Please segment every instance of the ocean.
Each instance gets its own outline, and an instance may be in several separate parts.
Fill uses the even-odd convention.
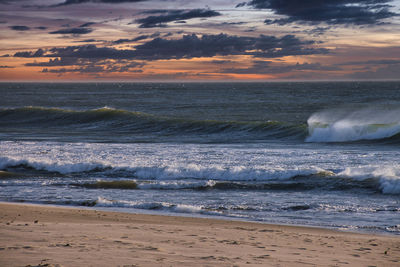
[[[233,219],[271,223],[313,226],[354,231],[400,234],[400,82],[318,82],[226,83],[0,83],[0,201],[74,206],[131,212]]]

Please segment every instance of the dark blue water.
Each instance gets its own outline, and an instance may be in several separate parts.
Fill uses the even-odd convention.
[[[183,84],[95,83],[0,83],[0,200],[96,207],[134,211],[212,216],[278,223],[309,225],[354,230],[399,233],[400,201],[400,83],[392,82],[353,83],[349,82],[321,83],[189,83]]]

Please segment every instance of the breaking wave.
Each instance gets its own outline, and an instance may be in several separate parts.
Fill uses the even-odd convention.
[[[25,159],[16,159],[5,157],[0,157],[0,170],[9,171],[14,171],[18,169],[27,170],[33,170],[58,173],[61,175],[72,175],[76,177],[91,175],[95,172],[97,176],[113,177],[113,173],[118,177],[132,177],[140,179],[155,180],[195,179],[202,180],[206,179],[221,180],[248,181],[255,181],[277,179],[283,180],[298,176],[305,176],[320,173],[324,174],[329,173],[322,169],[316,167],[312,167],[305,169],[284,169],[280,168],[272,169],[261,169],[238,166],[229,168],[217,166],[218,167],[205,167],[194,164],[182,166],[113,166],[109,164],[99,162],[75,163],[64,163],[48,161],[37,161]]]
[[[47,175],[69,179],[71,185],[96,189],[130,189],[153,190],[178,190],[182,189],[199,190],[312,190],[351,190],[366,189],[385,194],[400,194],[400,167],[396,165],[390,166],[378,166],[348,167],[334,172],[316,167],[309,167],[305,169],[285,169],[276,167],[271,169],[254,168],[241,166],[231,167],[207,167],[191,164],[183,166],[114,166],[102,163],[56,163],[13,159],[5,157],[0,157],[0,171],[13,173],[13,177],[18,177],[19,172],[23,178]],[[102,180],[87,182],[90,177],[105,178]],[[75,184],[74,180],[80,180],[84,181]]]
[[[400,107],[370,107],[366,108],[355,109],[345,108],[318,112],[312,115],[308,120],[309,135],[306,139],[307,142],[347,142],[363,140],[385,140],[391,143],[400,143]]]

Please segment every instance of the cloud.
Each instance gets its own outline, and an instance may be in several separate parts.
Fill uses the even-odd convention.
[[[48,67],[55,66],[69,66],[76,65],[80,63],[78,58],[75,58],[68,57],[64,58],[60,58],[50,59],[49,60],[48,62],[40,62],[26,63],[25,66],[50,66]]]
[[[383,59],[381,60],[377,60],[359,61],[354,61],[346,62],[338,64],[336,65],[387,65],[396,64],[400,64],[400,59]]]
[[[55,73],[59,74],[70,73],[77,73],[84,74],[86,73],[90,74],[109,73],[114,73],[129,72],[138,73],[142,72],[141,68],[146,64],[142,62],[119,60],[78,60],[74,63],[70,65],[78,66],[74,68],[64,68],[52,69],[46,68],[42,69],[41,73]],[[49,67],[54,66],[63,66],[62,64],[58,65],[51,65],[54,61],[49,65]],[[68,64],[64,65],[68,67]],[[43,64],[42,66],[47,66]]]
[[[268,19],[264,21],[267,24],[278,24],[283,25],[294,22],[317,24],[321,23],[336,24],[370,25],[381,23],[382,20],[399,15],[388,10],[391,6],[386,3],[392,2],[392,0],[321,0],[309,1],[287,0],[252,0],[246,4],[258,9],[267,9],[272,10],[275,14],[287,16],[285,18],[272,20]],[[239,4],[239,7],[244,5]]]
[[[388,80],[386,79],[400,80],[400,63],[396,63],[398,64],[391,64],[384,67],[379,68],[374,71],[369,71],[352,73],[344,78],[367,80],[378,80],[383,79]]]
[[[15,25],[13,26],[9,26],[10,29],[17,31],[25,31],[30,30],[30,27],[26,26],[19,25]]]
[[[196,34],[185,35],[180,39],[169,39],[157,38],[136,47],[137,57],[146,60],[173,59],[207,57],[231,55],[251,55],[259,57],[279,57],[291,55],[319,54],[327,53],[329,50],[309,47],[314,41],[303,41],[291,35],[287,35],[280,38],[272,36],[261,35],[258,37],[232,36],[226,34],[212,35],[204,35],[199,38]]]
[[[97,23],[94,22],[89,22],[85,23],[79,26],[81,28],[83,28],[88,27]]]
[[[89,28],[68,28],[66,29],[61,29],[57,31],[49,32],[49,34],[75,34],[73,35],[87,34],[91,33],[93,30]]]
[[[319,36],[325,34],[329,29],[330,31],[331,27],[316,27],[312,29],[309,29],[301,31],[300,32],[306,33],[306,34],[314,36]]]
[[[70,57],[81,58],[102,59],[133,59],[137,57],[136,51],[131,49],[119,50],[114,48],[108,47],[97,47],[96,45],[90,44],[91,45],[74,46],[70,46],[63,48],[53,48],[47,51],[46,56],[51,57]]]
[[[157,32],[150,35],[140,35],[134,38],[129,39],[129,38],[120,39],[110,42],[113,44],[117,44],[128,43],[135,42],[143,40],[153,38],[158,37],[162,34],[159,32]],[[163,37],[168,37],[173,35],[174,34],[170,32],[163,34]]]
[[[247,3],[246,2],[242,2],[238,4],[234,7],[238,8],[246,6]]]
[[[148,35],[141,35],[134,38],[130,39],[119,39],[115,41],[111,42],[114,44],[120,44],[130,42],[134,42],[150,38],[150,36]]]
[[[219,64],[223,65],[226,64],[235,63],[234,61],[228,60],[213,60],[208,62],[214,64]]]
[[[6,4],[7,5],[12,3],[16,0],[0,0],[0,4]]]
[[[164,11],[156,10],[156,13],[162,13],[161,15],[153,16],[149,16],[141,19],[137,19],[135,22],[140,24],[140,28],[164,27],[167,25],[165,23],[176,21],[174,22],[181,22],[185,20],[196,18],[201,18],[212,17],[221,15],[221,13],[208,9],[193,9],[191,10],[172,10]]]
[[[85,43],[90,42],[102,42],[103,40],[89,39],[84,39],[86,40],[75,41],[77,42],[81,42]]]
[[[37,26],[39,27],[35,27],[35,29],[44,30],[45,30],[48,28],[44,26]]]
[[[34,52],[16,52],[13,57],[72,57],[76,58],[119,59],[158,60],[181,59],[234,55],[247,55],[257,57],[269,58],[280,57],[295,55],[326,54],[329,50],[321,48],[313,48],[314,41],[301,40],[291,35],[280,37],[260,35],[259,37],[248,37],[223,34],[213,35],[204,35],[200,37],[194,34],[182,36],[180,39],[171,39],[157,38],[136,46],[132,49],[117,49],[110,47],[98,47],[92,44],[79,46],[57,47],[46,50],[40,49]]]
[[[223,22],[219,24],[222,26],[229,25],[240,25],[247,24],[247,22]]]
[[[245,74],[276,74],[287,73],[293,71],[301,71],[305,70],[310,71],[331,71],[340,70],[340,68],[333,66],[325,66],[318,63],[306,63],[298,64],[300,63],[289,65],[291,64],[277,64],[273,62],[269,61],[254,61],[252,66],[245,68],[226,68],[221,70],[221,73]]]
[[[14,57],[24,57],[28,58],[35,57],[40,57],[44,56],[45,50],[44,50],[40,48],[39,50],[38,48],[38,50],[34,52],[30,51],[24,52],[16,52],[14,55]]]
[[[104,3],[111,4],[128,3],[132,3],[146,1],[148,0],[66,0],[62,3],[53,5],[50,6],[53,7],[64,6],[69,5],[87,3]]]
[[[0,69],[1,69],[4,68],[2,69],[7,68],[16,68],[14,66],[0,65]]]

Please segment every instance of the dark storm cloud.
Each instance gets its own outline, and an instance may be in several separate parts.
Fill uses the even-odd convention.
[[[89,28],[69,28],[65,29],[62,29],[57,31],[49,32],[49,34],[73,34],[77,35],[84,34],[88,34],[92,32],[93,30]]]
[[[248,23],[246,22],[222,22],[224,23],[220,23],[220,25],[242,25]]]
[[[25,52],[16,52],[14,55],[14,57],[24,57],[28,58],[35,57],[43,57],[45,52],[45,50],[41,49],[36,50],[38,51],[32,52],[33,51]]]
[[[146,10],[140,13],[145,14],[154,14],[167,13],[171,11],[172,10],[164,9],[153,9],[149,10]]]
[[[17,31],[26,31],[30,30],[30,27],[26,26],[19,25],[15,25],[13,26],[9,26],[10,29]]]
[[[17,0],[0,0],[0,4],[10,4],[16,1]]]
[[[93,42],[102,42],[103,40],[89,39],[84,39],[86,40],[75,41],[78,42],[88,43]]]
[[[317,54],[326,53],[329,50],[308,47],[313,41],[302,41],[291,35],[287,35],[283,37],[279,38],[272,36],[261,35],[257,37],[231,36],[226,34],[212,35],[204,35],[199,38],[196,34],[185,35],[180,39],[167,39],[157,38],[141,45],[136,46],[137,57],[148,60],[169,59],[194,58],[201,57],[212,57],[218,55],[252,55],[260,57],[278,57],[292,55]]]
[[[163,37],[168,37],[173,35],[173,33],[172,32],[168,32],[164,34],[163,33]]]
[[[126,49],[128,50],[119,50],[114,48],[108,47],[99,47],[92,45],[72,46],[61,48],[53,48],[47,51],[45,56],[50,57],[72,57],[77,58],[98,59],[132,59],[137,58],[137,54],[136,50]]]
[[[212,10],[206,9],[194,9],[192,10],[171,10],[164,12],[160,15],[154,16],[150,16],[141,19],[137,19],[135,22],[140,24],[139,28],[166,27],[166,23],[175,21],[176,22],[184,22],[184,20],[196,18],[201,18],[212,17],[221,15],[221,13]],[[156,12],[159,13],[161,12]]]
[[[127,3],[131,3],[147,1],[148,0],[66,0],[62,3],[53,5],[50,6],[53,7],[64,6],[69,5],[87,3],[106,3],[110,4]]]
[[[331,27],[316,27],[312,29],[303,30],[299,32],[305,33],[309,35],[318,36],[325,34],[327,31],[331,29]]]
[[[81,28],[83,28],[88,27],[97,23],[94,22],[89,22],[85,23],[79,26]]]
[[[236,8],[238,8],[243,7],[247,5],[247,3],[246,2],[242,2],[238,4],[237,3]],[[250,6],[250,3],[249,4]]]
[[[48,67],[55,66],[68,66],[77,65],[79,62],[78,58],[70,58],[66,57],[68,58],[61,58],[49,59],[49,61],[47,62],[40,62],[26,63],[25,66],[50,66]]]
[[[152,36],[146,35],[141,35],[135,38],[129,39],[119,39],[115,41],[111,42],[114,44],[119,44],[131,42],[134,42],[150,38]]]
[[[340,70],[340,68],[333,66],[324,66],[319,63],[306,63],[300,64],[298,63],[293,65],[281,64],[277,65],[277,64],[270,61],[254,61],[252,66],[248,68],[226,68],[221,70],[221,73],[245,74],[276,74],[285,73],[293,71],[305,70],[318,71],[331,71]]]
[[[98,47],[94,45],[70,46],[62,48],[53,48],[45,51],[40,49],[35,52],[16,52],[13,57],[60,57],[89,58],[122,59],[159,60],[208,57],[231,55],[249,55],[259,57],[280,57],[294,55],[325,54],[330,52],[326,49],[311,47],[313,41],[304,41],[290,35],[279,37],[261,35],[257,37],[231,36],[226,34],[212,35],[204,35],[200,37],[194,34],[181,36],[183,37],[179,39],[170,39],[156,38],[143,44],[135,46],[135,49],[117,49],[110,47]]]
[[[278,24],[282,25],[295,22],[318,24],[323,22],[329,24],[344,24],[367,25],[378,24],[384,19],[399,15],[388,10],[391,6],[386,3],[392,2],[392,0],[311,0],[307,1],[289,0],[252,0],[246,4],[258,9],[271,9],[275,14],[287,16],[287,18],[272,20],[268,19],[264,21],[267,24]],[[237,6],[238,7],[243,6],[243,2]]]

